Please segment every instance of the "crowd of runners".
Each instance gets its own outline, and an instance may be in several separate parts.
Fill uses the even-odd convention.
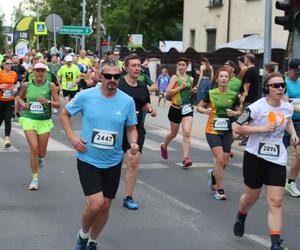
[[[68,47],[59,52],[51,53],[31,51],[21,59],[9,53],[2,58],[0,74],[0,127],[4,121],[5,133],[4,146],[8,151],[14,142],[11,140],[12,122],[19,122],[23,129],[29,146],[29,160],[32,176],[28,190],[39,190],[39,169],[44,168],[48,141],[53,124],[51,115],[60,113],[60,120],[67,137],[77,152],[77,168],[86,203],[82,216],[82,228],[79,230],[75,250],[97,249],[97,239],[108,220],[110,207],[118,189],[122,164],[126,164],[125,187],[123,206],[131,210],[137,210],[139,206],[133,195],[138,176],[139,163],[141,158],[146,134],[145,119],[147,113],[156,120],[157,111],[155,107],[170,101],[168,116],[170,127],[160,146],[161,156],[165,161],[169,159],[168,146],[177,135],[181,124],[182,134],[182,166],[187,169],[194,164],[189,154],[194,111],[208,115],[205,131],[206,138],[214,159],[214,168],[208,170],[208,185],[214,199],[221,200],[227,199],[222,180],[233,153],[230,148],[234,140],[243,137],[241,144],[245,146],[243,165],[244,193],[241,197],[233,230],[235,236],[242,237],[244,233],[247,214],[259,197],[262,187],[266,186],[266,197],[268,208],[268,223],[272,245],[271,250],[285,249],[281,238],[283,201],[285,190],[293,197],[300,197],[296,182],[300,167],[300,59],[292,59],[285,75],[281,75],[272,64],[265,65],[262,92],[259,88],[260,77],[255,62],[255,56],[250,54],[237,58],[236,62],[228,60],[219,69],[214,69],[207,58],[202,58],[196,81],[188,72],[189,58],[178,58],[175,75],[169,76],[167,68],[163,68],[156,81],[151,80],[147,58],[142,62],[138,54],[130,54],[122,62],[119,49],[106,54],[105,58],[99,58],[82,50],[76,56]],[[296,157],[287,176],[287,148],[290,144],[294,147]],[[72,128],[72,117],[80,113],[82,128],[80,136],[76,135]],[[157,105],[150,102],[150,92],[156,92],[159,96]]]

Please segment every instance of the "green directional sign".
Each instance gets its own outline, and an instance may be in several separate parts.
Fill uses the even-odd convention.
[[[77,26],[62,26],[59,31],[60,34],[78,35],[89,35],[93,33],[93,31],[91,27]]]

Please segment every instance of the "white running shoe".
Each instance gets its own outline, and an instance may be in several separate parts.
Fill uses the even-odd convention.
[[[286,182],[285,189],[287,190],[292,197],[300,197],[300,192],[297,187],[297,184],[295,182],[291,182],[289,185],[287,180]]]
[[[38,180],[39,179],[32,179],[32,180],[28,188],[30,190],[38,190],[38,185],[39,187]]]

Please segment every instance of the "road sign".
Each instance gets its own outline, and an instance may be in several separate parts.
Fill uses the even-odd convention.
[[[89,35],[93,33],[93,31],[91,27],[77,26],[62,26],[60,30],[59,31],[60,34],[64,34],[77,35]]]
[[[34,22],[34,34],[37,35],[47,35],[47,30],[45,22]]]
[[[60,29],[63,25],[63,21],[61,17],[59,15],[55,14],[51,14],[47,16],[45,21],[46,23],[47,29],[52,32],[59,32]]]

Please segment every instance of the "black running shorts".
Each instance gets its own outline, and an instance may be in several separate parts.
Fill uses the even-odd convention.
[[[229,133],[221,134],[219,135],[206,133],[206,138],[208,143],[211,149],[212,148],[220,146],[223,147],[223,151],[226,153],[230,153],[231,151],[231,145],[233,140],[232,138],[232,134],[230,131]]]
[[[63,89],[63,97],[70,97],[68,98],[73,99],[77,93],[78,91],[77,90],[73,91]]]
[[[254,189],[261,188],[263,184],[271,186],[279,186],[284,187],[286,179],[286,166],[279,165],[269,161],[267,161],[255,155],[245,151],[243,161],[243,172],[244,182],[247,187]]]
[[[138,137],[137,144],[139,145],[139,149],[140,153],[142,153],[143,145],[144,145],[145,137],[146,132],[144,127],[137,126]],[[125,154],[127,150],[131,148],[127,138],[126,128],[125,128],[123,137],[122,150],[123,150]]]
[[[184,115],[181,114],[181,110],[180,108],[176,108],[172,106],[171,105],[168,113],[168,117],[170,121],[175,123],[180,124],[182,120],[182,118],[189,116],[193,117],[193,111]]]
[[[79,159],[77,159],[77,167],[82,188],[85,196],[88,196],[96,193],[103,192],[104,197],[111,199],[114,199],[119,185],[121,170],[121,162],[115,166],[105,169],[101,169],[94,166]]]

